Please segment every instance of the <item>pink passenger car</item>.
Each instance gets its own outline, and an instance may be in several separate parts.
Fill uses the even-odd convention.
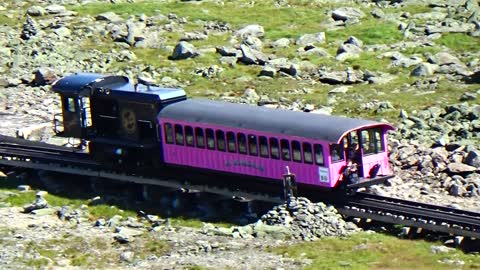
[[[329,188],[336,187],[345,182],[345,174],[348,165],[354,163],[356,167],[357,181],[346,184],[350,187],[358,187],[381,183],[392,175],[389,167],[386,131],[393,129],[392,125],[374,121],[266,108],[248,105],[197,99],[191,99],[170,104],[161,110],[158,116],[164,162],[171,165],[249,176],[269,180],[281,181],[287,165],[296,176],[298,184]]]

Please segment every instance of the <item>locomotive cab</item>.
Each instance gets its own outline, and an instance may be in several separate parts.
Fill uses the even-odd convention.
[[[185,92],[180,89],[172,89],[156,87],[146,84],[140,84],[132,85],[127,77],[119,76],[108,76],[86,73],[88,74],[75,74],[64,78],[56,82],[53,86],[53,90],[60,94],[62,102],[62,120],[57,114],[55,122],[56,131],[58,136],[79,138],[88,146],[89,151],[95,159],[105,165],[125,169],[151,166],[158,162],[161,155],[160,140],[158,133],[157,115],[162,108],[171,103],[186,99]]]

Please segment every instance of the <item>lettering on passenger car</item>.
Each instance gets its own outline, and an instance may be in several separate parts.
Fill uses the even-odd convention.
[[[255,163],[255,162],[243,160],[233,160],[229,161],[226,161],[225,164],[226,167],[237,166],[252,168],[258,170],[262,172],[264,172],[265,168],[261,165]]]

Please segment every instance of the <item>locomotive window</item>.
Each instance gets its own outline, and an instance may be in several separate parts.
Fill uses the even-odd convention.
[[[311,164],[313,162],[312,157],[312,148],[310,143],[303,143],[303,154],[304,162],[307,163]]]
[[[207,128],[206,131],[207,147],[209,149],[215,149],[215,144],[214,131],[211,129]]]
[[[262,157],[268,158],[269,156],[268,151],[268,147],[267,138],[264,136],[259,136],[260,155]]]
[[[315,158],[315,163],[318,165],[324,165],[324,161],[323,150],[322,145],[316,144],[314,144]]]
[[[174,139],[172,125],[170,123],[166,123],[164,124],[165,140],[167,144],[172,144],[174,143]]]
[[[332,162],[337,162],[343,160],[344,158],[343,143],[341,144],[331,144],[330,147],[330,152],[332,160]]]
[[[256,136],[251,134],[249,135],[248,136],[249,154],[254,156],[258,156],[257,141]]]
[[[237,133],[238,149],[239,153],[244,154],[248,153],[247,152],[246,143],[246,138],[245,134],[241,133]]]
[[[235,134],[232,132],[227,132],[228,149],[229,152],[236,152],[236,147]]]
[[[196,146],[199,148],[205,148],[205,142],[204,133],[202,128],[197,127],[195,128]]]
[[[270,154],[272,159],[279,159],[279,149],[278,140],[275,138],[271,138],[269,139],[270,149]]]
[[[291,160],[290,152],[290,148],[289,141],[285,139],[283,139],[280,141],[281,147],[282,159],[285,160]]]
[[[175,127],[175,141],[177,145],[184,145],[184,138],[182,126],[178,124],[176,124]]]
[[[224,131],[220,130],[216,130],[217,149],[217,150],[224,151],[225,151],[226,148],[225,143],[225,136]]]
[[[292,147],[293,161],[297,162],[301,162],[302,161],[301,152],[301,147],[299,142],[297,141],[292,141],[291,146],[292,144]]]
[[[67,98],[66,106],[66,110],[69,112],[74,112],[76,111],[75,104],[75,99],[73,98]]]
[[[185,138],[187,146],[194,146],[194,141],[193,128],[190,126],[185,126]]]

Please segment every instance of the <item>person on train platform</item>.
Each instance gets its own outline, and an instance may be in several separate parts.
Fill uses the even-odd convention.
[[[359,148],[357,143],[351,143],[347,148],[347,159],[350,160],[354,163],[358,163],[360,160],[360,148]]]
[[[348,184],[354,184],[358,182],[359,180],[358,172],[358,168],[357,164],[350,159],[347,164],[347,165],[343,167],[342,172],[340,176],[340,180],[342,181],[344,180],[348,182]]]

